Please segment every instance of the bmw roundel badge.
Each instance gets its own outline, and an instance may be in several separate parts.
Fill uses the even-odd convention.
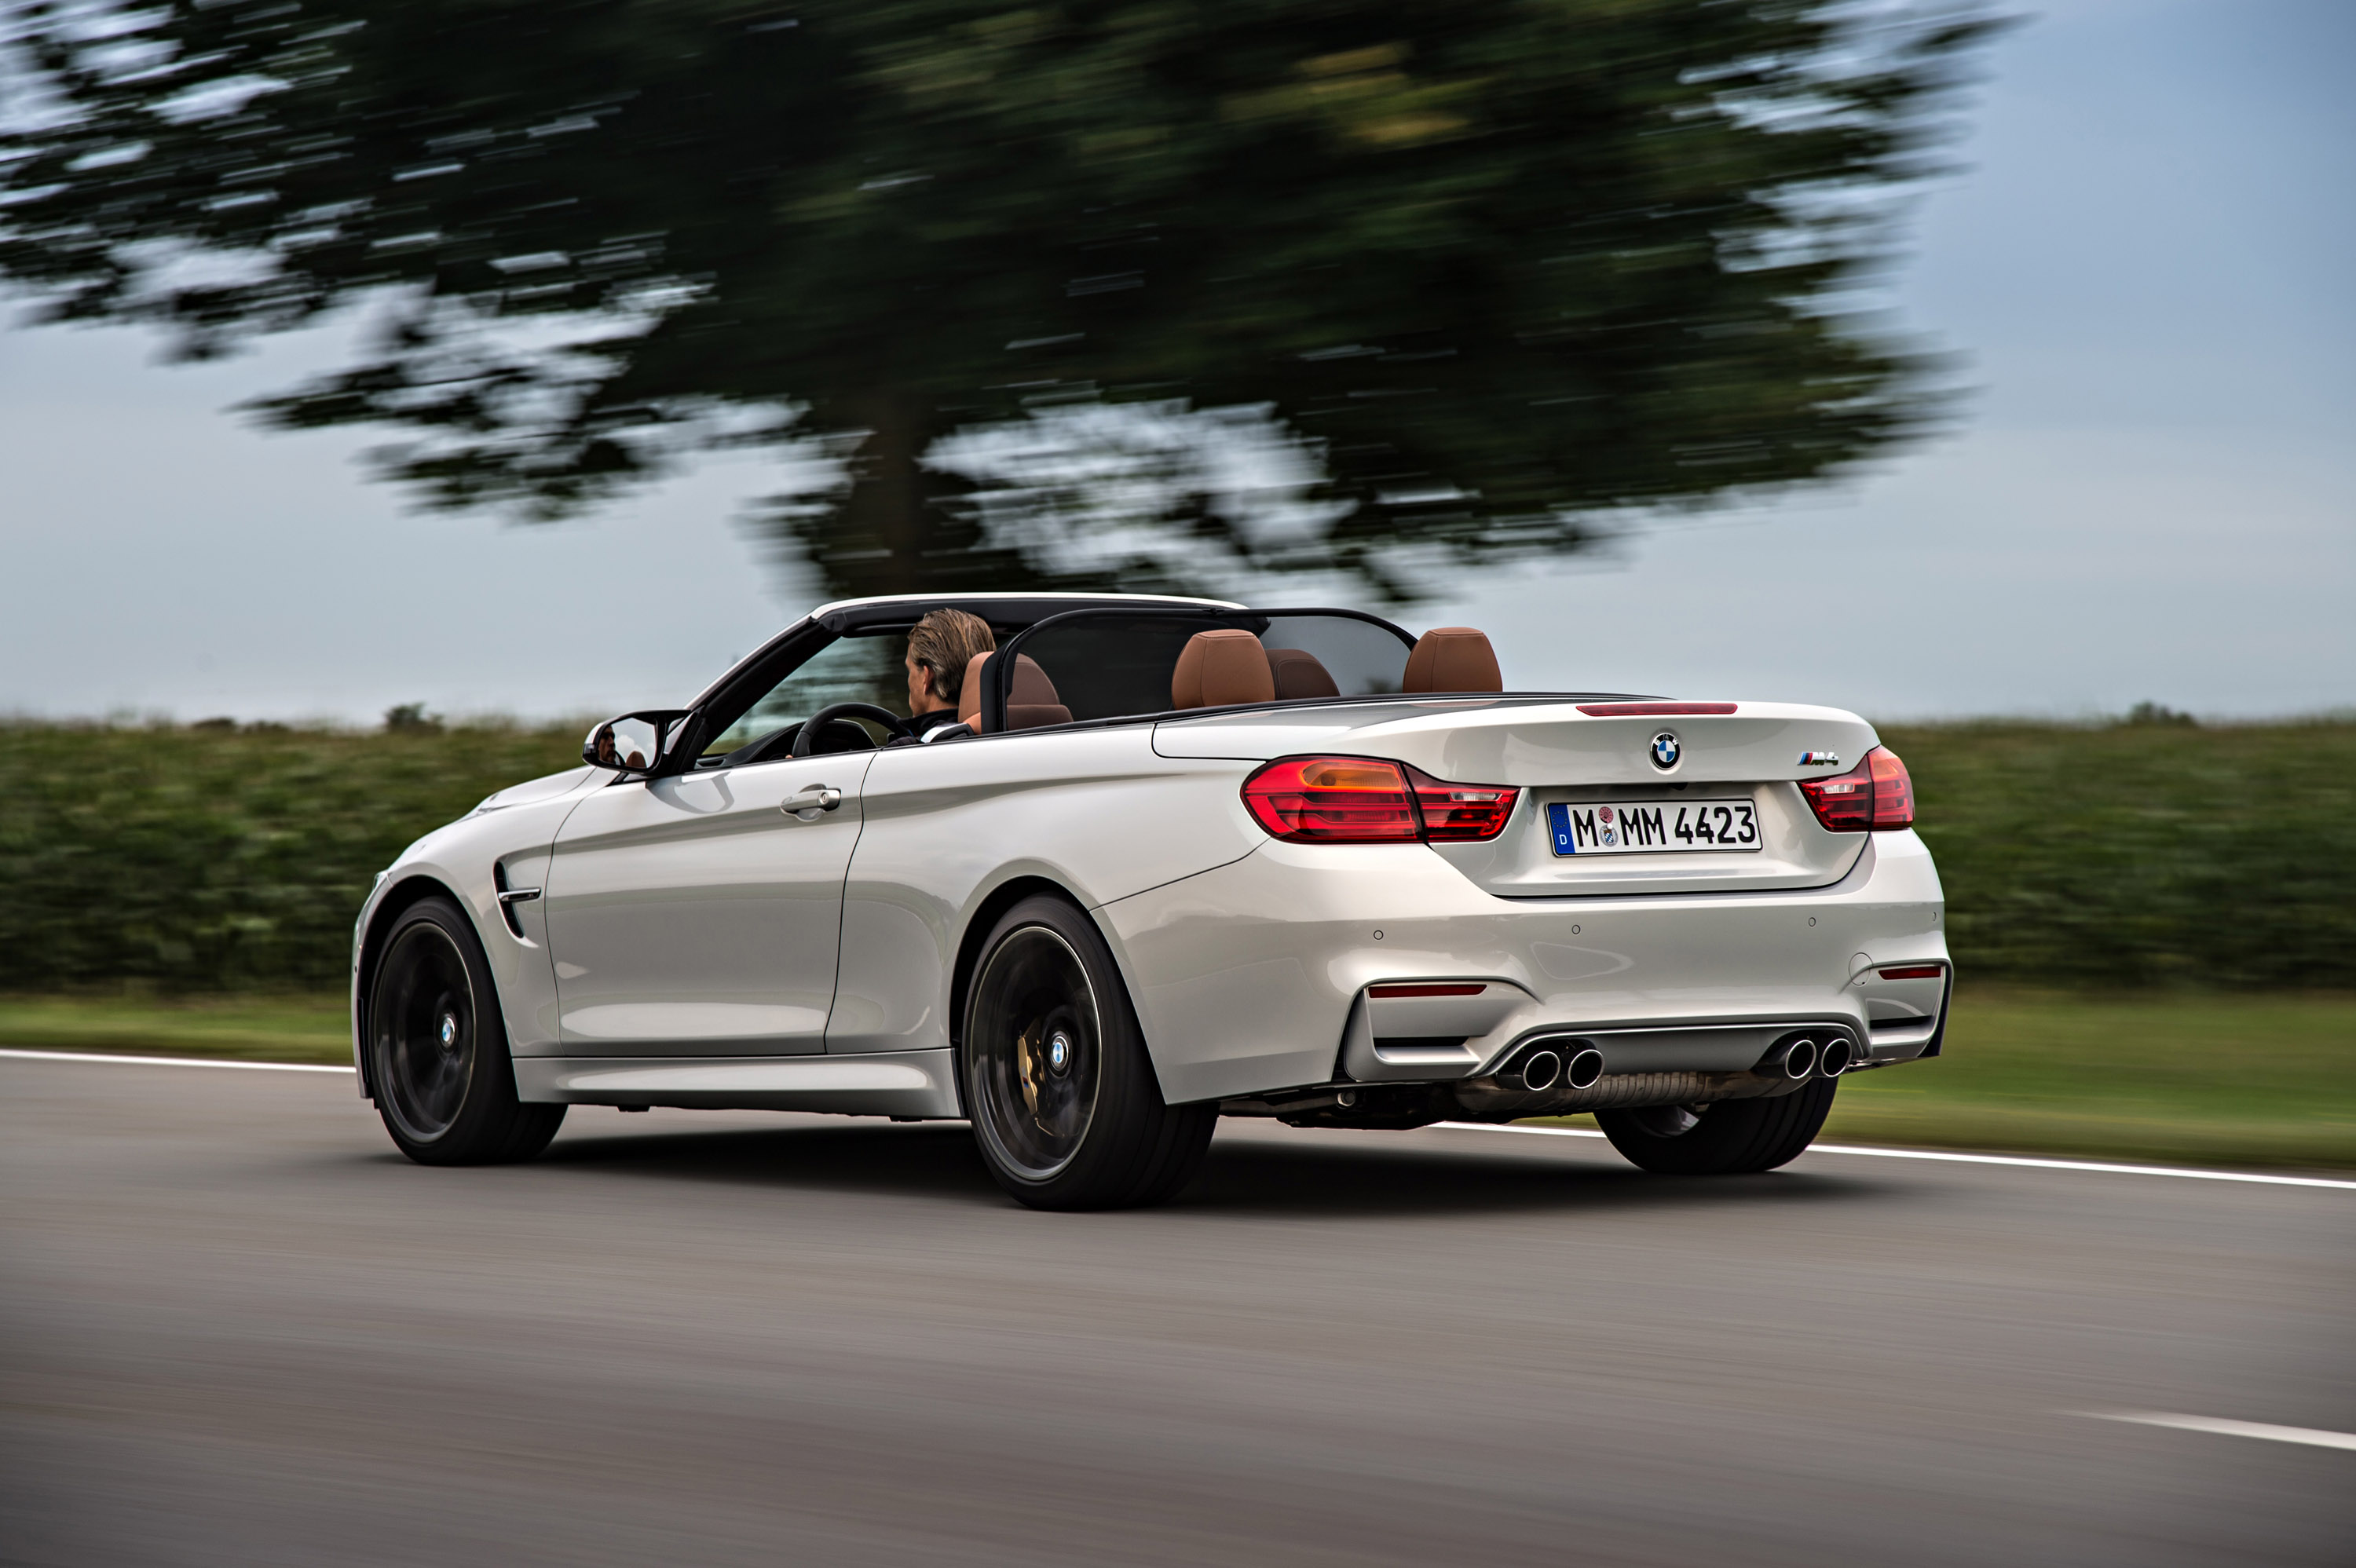
[[[1659,768],[1665,770],[1675,766],[1681,753],[1680,741],[1675,733],[1665,731],[1656,734],[1651,741],[1650,752],[1653,763]]]

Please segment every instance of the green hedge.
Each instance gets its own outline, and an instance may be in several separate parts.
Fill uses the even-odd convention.
[[[578,728],[412,728],[367,734],[273,729],[71,726],[15,722],[0,767],[0,990],[45,991],[137,981],[169,990],[340,987],[352,917],[374,874],[408,842],[504,784],[563,767],[576,755]],[[2079,727],[2016,723],[1892,727],[1884,733],[1914,773],[1922,832],[1937,854],[1950,907],[1951,938],[1965,976],[2067,985],[2356,987],[2356,722],[2207,728],[2157,724]]]
[[[1917,788],[1918,829],[1936,856],[1949,909],[1950,942],[1962,976],[2108,987],[2172,984],[2308,989],[2356,987],[2356,721],[2321,721],[2206,728],[2164,722],[2073,727],[2014,722],[1884,727],[1884,741],[1906,761]]]
[[[16,722],[0,761],[0,990],[47,990],[129,980],[176,990],[341,987],[347,979],[351,924],[375,874],[421,833],[464,813],[498,787],[577,763],[581,730],[411,727],[370,735],[286,729],[55,726]]]

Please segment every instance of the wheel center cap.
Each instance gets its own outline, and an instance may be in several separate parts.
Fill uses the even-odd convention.
[[[455,1015],[445,1013],[440,1020],[437,1032],[441,1046],[445,1051],[454,1051],[458,1040],[460,1029],[458,1021]]]
[[[1059,1075],[1067,1072],[1071,1062],[1073,1045],[1069,1036],[1059,1030],[1051,1037],[1046,1049],[1050,1071]]]

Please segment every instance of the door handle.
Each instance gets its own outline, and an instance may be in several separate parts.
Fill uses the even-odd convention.
[[[806,821],[815,821],[819,814],[837,810],[843,801],[843,792],[838,788],[819,784],[807,787],[796,795],[787,797],[781,803],[780,811]]]

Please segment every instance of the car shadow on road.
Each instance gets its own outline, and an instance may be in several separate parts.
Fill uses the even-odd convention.
[[[1313,1142],[1241,1137],[1215,1142],[1202,1172],[1173,1206],[1191,1211],[1327,1218],[1370,1218],[1539,1210],[1591,1211],[1636,1208],[1689,1209],[1700,1205],[1815,1205],[1877,1197],[1885,1189],[1871,1182],[1793,1170],[1735,1178],[1665,1178],[1624,1166],[1538,1151],[1469,1150],[1404,1142],[1395,1151],[1358,1140],[1322,1147]]]
[[[1842,1203],[1888,1196],[1888,1186],[1869,1179],[1789,1170],[1751,1177],[1678,1179],[1551,1150],[1470,1150],[1406,1135],[1387,1147],[1378,1135],[1339,1137],[1330,1144],[1246,1134],[1215,1139],[1200,1173],[1169,1207],[1176,1213],[1347,1219],[1544,1210],[1569,1211]],[[542,1165],[594,1168],[615,1176],[922,1197],[995,1208],[1012,1206],[985,1172],[968,1129],[958,1124],[903,1126],[855,1124],[565,1136],[542,1156]]]
[[[963,1125],[896,1125],[863,1120],[835,1125],[786,1125],[772,1128],[726,1128],[641,1134],[569,1134],[552,1145],[539,1164],[592,1168],[617,1175],[777,1187],[808,1190],[863,1191],[969,1200],[995,1206],[1006,1201],[981,1164],[970,1133]]]

